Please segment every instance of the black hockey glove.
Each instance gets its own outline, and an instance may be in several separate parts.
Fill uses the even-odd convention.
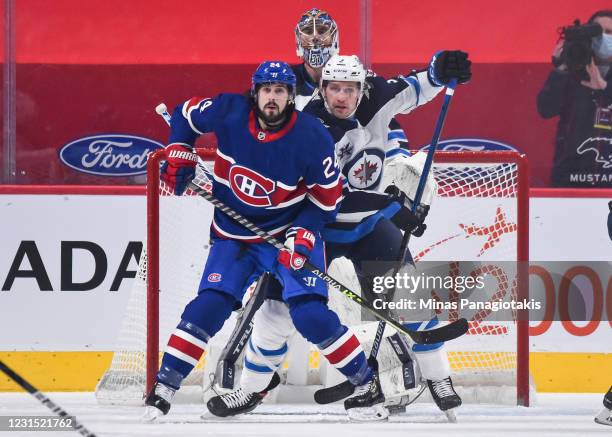
[[[453,51],[441,51],[436,53],[430,62],[428,70],[428,76],[431,83],[437,86],[443,86],[448,84],[452,78],[456,79],[458,84],[462,84],[468,82],[471,77],[471,62],[468,58],[468,53],[458,50]]]
[[[391,218],[392,222],[401,229],[412,234],[417,237],[421,237],[426,229],[424,222],[430,208],[428,205],[420,204],[413,214],[412,209],[413,201],[403,192],[398,187],[391,185],[385,189],[385,193],[389,194],[392,201],[396,201],[401,205],[401,209]]]

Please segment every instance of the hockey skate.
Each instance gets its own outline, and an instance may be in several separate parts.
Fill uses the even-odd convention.
[[[448,377],[437,381],[427,380],[428,386],[433,399],[440,410],[444,412],[450,422],[454,423],[457,421],[455,412],[454,410],[462,404],[462,400],[455,391],[450,377]]]
[[[607,425],[612,426],[612,386],[606,394],[603,401],[604,407],[601,411],[595,418],[595,422],[603,425]]]
[[[371,380],[362,385],[355,388],[355,394],[344,401],[344,407],[347,411],[350,420],[357,421],[376,421],[385,420],[389,417],[389,412],[383,405],[385,398],[381,388],[378,373],[375,372]]]
[[[256,393],[245,393],[242,388],[226,394],[212,397],[207,403],[208,410],[213,416],[224,417],[233,416],[250,412],[254,410],[263,400],[268,393],[279,385],[280,381],[279,375],[275,372],[271,382],[263,391]],[[209,417],[205,414],[201,416],[204,420]]]
[[[145,400],[146,409],[142,419],[143,422],[152,422],[167,414],[170,409],[172,400],[176,391],[176,390],[158,381],[157,380],[151,391]]]

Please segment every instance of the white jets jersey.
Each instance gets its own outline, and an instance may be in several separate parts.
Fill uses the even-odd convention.
[[[368,87],[353,118],[344,120],[334,117],[326,110],[321,95],[317,96],[304,108],[304,112],[309,112],[321,119],[332,134],[336,143],[336,153],[340,168],[348,184],[349,189],[379,191],[385,188],[380,186],[385,160],[399,153],[409,154],[407,151],[388,141],[389,122],[397,114],[407,114],[417,107],[433,99],[443,88],[432,85],[427,78],[427,73],[423,71],[406,77],[400,76],[387,80],[381,77],[372,77],[367,79]]]
[[[344,180],[345,195],[334,223],[327,225],[323,232],[324,239],[331,242],[348,243],[358,241],[371,231],[378,220],[383,218],[391,219],[400,209],[400,205],[384,192],[385,187],[381,185],[385,160],[399,154],[410,155],[407,150],[398,146],[398,142],[388,141],[389,122],[396,115],[401,113],[405,114],[434,98],[444,88],[434,86],[429,82],[426,72],[420,72],[406,77],[400,76],[387,80],[381,77],[371,77],[367,79],[368,87],[353,118],[347,119],[336,118],[327,111],[320,95],[310,101],[304,109],[319,118],[329,130],[335,142],[336,155]]]

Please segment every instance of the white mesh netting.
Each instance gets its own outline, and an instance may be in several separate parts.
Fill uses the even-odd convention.
[[[410,248],[417,261],[438,261],[441,269],[451,274],[470,275],[470,266],[484,265],[489,277],[486,289],[489,296],[480,300],[517,297],[517,269],[512,262],[518,259],[518,239],[527,237],[518,234],[518,166],[505,155],[496,162],[478,162],[479,153],[472,154],[471,163],[453,163],[453,154],[438,154],[433,169],[440,189],[427,219],[427,230],[423,237],[411,239]],[[159,270],[160,292],[159,341],[161,352],[171,332],[178,322],[183,308],[195,295],[208,251],[208,229],[213,207],[197,196],[173,197],[161,186],[159,213]],[[450,314],[450,317],[466,317],[472,322],[469,334],[447,344],[454,379],[461,387],[464,398],[496,402],[516,402],[517,371],[517,330],[514,321],[489,322],[487,311],[475,311],[471,313]],[[143,252],[111,366],[98,385],[96,395],[101,403],[141,403],[145,385],[146,355],[146,280],[147,258]],[[283,367],[285,372],[305,374],[302,379],[305,384],[319,383],[323,379],[318,373],[327,372],[317,351],[297,341],[300,352],[291,354]],[[358,322],[359,308],[338,293],[330,290],[331,307],[338,311],[345,323]],[[187,384],[200,394],[215,363],[206,362],[206,353]],[[344,258],[332,265],[330,273],[346,285],[360,290],[352,269]],[[228,322],[221,333],[211,341],[210,352],[220,351],[232,323]],[[491,388],[489,395],[475,394],[482,388]],[[500,387],[505,387],[509,393],[502,394]],[[463,264],[456,261],[476,262]]]

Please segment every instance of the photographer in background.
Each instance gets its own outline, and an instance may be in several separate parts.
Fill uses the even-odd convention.
[[[537,98],[538,113],[544,118],[560,116],[556,137],[556,145],[552,175],[552,186],[567,187],[612,187],[612,73],[610,67],[612,60],[612,10],[603,10],[595,13],[586,24],[580,25],[577,19],[574,25],[561,29],[561,39],[554,50],[553,63],[556,68],[551,72]]]

